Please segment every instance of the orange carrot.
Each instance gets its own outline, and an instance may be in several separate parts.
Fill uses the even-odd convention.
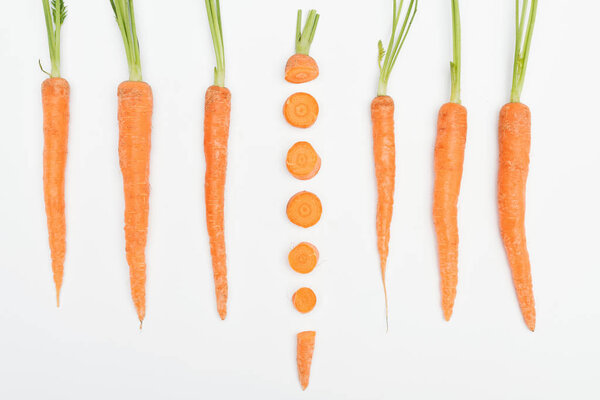
[[[523,3],[522,15],[519,11],[519,2],[517,2],[516,16],[517,26],[513,80],[511,95],[511,101],[502,108],[499,118],[499,159],[498,182],[498,205],[500,232],[511,269],[517,297],[525,323],[532,332],[535,328],[536,314],[529,256],[526,243],[525,224],[526,183],[528,174],[531,133],[531,117],[529,108],[520,101],[537,8],[537,0],[531,0],[528,22],[524,17],[526,2]]]
[[[315,176],[318,172],[321,166],[321,160],[320,158],[312,146],[308,142],[302,141],[293,145],[288,151],[286,159],[286,165],[289,172],[296,178],[302,180],[308,180]]]
[[[227,311],[228,288],[224,223],[224,202],[227,160],[227,152],[230,120],[231,102],[231,95],[229,90],[224,87],[225,67],[222,31],[219,4],[219,0],[206,0],[206,6],[217,62],[214,85],[207,88],[205,100],[204,135],[204,149],[206,162],[205,185],[205,198],[207,229],[209,237],[217,306],[217,310],[222,321],[226,318]]]
[[[288,59],[285,69],[285,78],[288,82],[295,83],[303,83],[308,82],[317,78],[319,74],[319,70],[316,61],[308,55],[314,36],[320,15],[316,13],[316,10],[311,10],[309,14],[303,30],[301,28],[302,12],[298,9],[296,31],[296,53]]]
[[[289,219],[291,222],[299,226],[306,228],[313,226],[319,221],[322,213],[322,205],[319,198],[315,194],[306,191],[302,191],[293,196],[288,202],[286,211]]]
[[[434,167],[435,177],[433,203],[433,221],[436,229],[441,286],[441,299],[444,318],[448,321],[452,314],[458,279],[458,246],[459,240],[457,222],[457,204],[462,176],[467,127],[467,109],[460,104],[460,19],[458,5],[458,0],[452,0],[453,30],[453,48],[454,58],[451,64],[451,78],[452,86],[450,102],[443,105],[439,111],[434,156]]]
[[[66,16],[66,8],[62,0],[54,1],[51,8],[48,0],[44,0],[43,4],[46,23],[52,68],[49,79],[44,80],[42,86],[43,122],[44,139],[43,166],[44,197],[46,209],[49,243],[51,255],[53,276],[55,285],[57,308],[60,303],[60,292],[62,287],[66,244],[65,193],[65,172],[68,148],[69,112],[70,87],[67,81],[60,77],[60,30]]]
[[[376,222],[377,244],[380,260],[380,266],[384,292],[386,312],[386,325],[388,317],[387,290],[385,281],[386,267],[389,248],[390,228],[393,210],[395,174],[395,146],[394,123],[394,103],[391,97],[387,96],[387,85],[391,71],[410,28],[416,12],[418,0],[411,0],[406,11],[403,24],[399,24],[402,13],[402,7],[398,7],[394,4],[393,27],[387,51],[384,51],[382,41],[378,42],[379,54],[380,75],[377,96],[371,103],[371,111],[373,130],[373,144],[375,168],[377,187],[377,207]],[[401,26],[399,34],[395,35],[397,26]]]
[[[307,128],[313,125],[318,116],[319,110],[318,104],[314,97],[307,93],[301,92],[290,95],[284,104],[283,112],[286,119],[292,126],[302,128]]]
[[[306,274],[311,272],[316,267],[319,257],[318,249],[310,243],[306,242],[301,242],[289,252],[288,261],[291,268],[298,273]]]
[[[316,304],[317,299],[315,294],[313,290],[306,287],[304,287],[297,290],[292,297],[292,301],[294,305],[298,312],[303,313],[307,313],[313,310]]]
[[[118,88],[119,153],[120,166],[123,178],[125,209],[124,215],[125,227],[126,256],[130,271],[130,281],[132,298],[140,321],[140,328],[145,316],[145,302],[146,266],[145,253],[148,225],[149,197],[150,192],[149,173],[153,104],[153,94],[150,86],[142,80],[140,57],[132,1],[122,0],[110,0],[123,37],[130,73],[129,80],[121,83]]]
[[[297,367],[302,390],[305,390],[309,384],[311,365],[314,351],[316,331],[304,331],[297,334]]]

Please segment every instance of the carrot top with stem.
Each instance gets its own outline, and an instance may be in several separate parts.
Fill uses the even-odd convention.
[[[520,102],[520,98],[524,82],[530,47],[536,16],[538,0],[531,0],[531,4],[528,0],[523,0],[522,5],[520,0],[516,0],[516,37],[515,52],[513,72],[513,77],[510,102]],[[528,19],[525,18],[528,13]]]
[[[415,16],[417,10],[418,0],[410,0],[403,19],[402,14],[404,0],[399,0],[399,5],[397,0],[393,0],[393,18],[392,31],[386,51],[384,50],[382,41],[378,41],[379,56],[378,60],[379,64],[380,75],[377,96],[385,96],[387,93],[387,88],[388,80],[397,58],[407,36]],[[396,32],[401,19],[404,20],[397,35]]]
[[[136,29],[133,0],[110,0],[111,5],[115,14],[117,22],[123,38],[129,69],[129,81],[142,81],[142,75],[140,55],[139,44]]]
[[[211,33],[216,59],[216,66],[214,69],[214,86],[224,87],[225,75],[225,60],[223,38],[221,19],[220,6],[219,0],[205,0],[206,7]]]
[[[460,23],[459,0],[452,0],[452,5],[453,49],[453,60],[450,64],[451,70],[451,95],[450,102],[459,104],[461,103],[460,96],[461,65],[461,27]]]
[[[45,20],[47,31],[48,41],[51,63],[51,71],[49,74],[42,69],[46,73],[53,78],[60,78],[60,31],[63,23],[67,15],[67,9],[63,0],[52,0],[51,4],[48,0],[42,0],[44,9]]]
[[[310,47],[313,41],[317,26],[320,16],[315,9],[311,9],[309,13],[303,29],[301,29],[302,17],[302,10],[298,10],[297,18],[295,48],[296,54],[300,54],[309,55]]]

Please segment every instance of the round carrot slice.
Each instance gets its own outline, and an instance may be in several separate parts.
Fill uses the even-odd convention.
[[[292,249],[289,254],[288,257],[289,264],[292,269],[299,273],[306,274],[311,272],[316,267],[319,257],[318,249],[310,243],[306,242],[302,242]]]
[[[301,313],[307,313],[311,311],[315,307],[316,303],[316,296],[314,292],[310,288],[304,287],[297,290],[292,297],[292,301],[296,309]]]
[[[287,154],[286,163],[288,171],[296,178],[302,180],[312,179],[318,172],[321,165],[321,160],[320,158],[312,146],[308,142],[302,141],[293,145],[289,150]]]
[[[299,226],[306,228],[313,226],[319,221],[322,213],[322,206],[319,198],[315,194],[306,191],[302,191],[293,196],[288,202],[286,211],[289,219],[291,222]]]
[[[318,104],[314,97],[307,93],[301,92],[297,92],[288,97],[284,105],[283,112],[286,119],[292,126],[303,128],[310,127],[316,121],[319,111]]]

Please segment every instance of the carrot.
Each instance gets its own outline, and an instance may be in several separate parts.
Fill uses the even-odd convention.
[[[289,172],[296,178],[302,180],[308,180],[315,176],[318,172],[321,166],[321,160],[313,147],[308,142],[302,141],[293,145],[288,151],[286,159],[286,165]]]
[[[306,274],[311,272],[316,267],[319,257],[318,249],[310,243],[306,242],[301,242],[290,251],[288,257],[288,261],[291,268],[298,273]]]
[[[60,292],[62,287],[66,246],[65,189],[65,172],[68,148],[69,112],[70,87],[68,82],[60,77],[60,33],[61,27],[66,17],[66,6],[62,0],[54,1],[51,8],[49,0],[43,0],[43,4],[52,68],[48,78],[42,84],[43,125],[44,137],[43,168],[44,197],[46,209],[48,231],[57,308],[60,303]]]
[[[526,183],[528,174],[531,133],[531,117],[529,108],[520,102],[537,9],[537,0],[532,0],[529,10],[527,8],[528,1],[524,1],[520,13],[519,0],[516,5],[516,42],[511,102],[502,107],[499,118],[499,159],[498,182],[498,206],[500,231],[511,270],[517,297],[525,323],[530,330],[534,332],[536,317],[529,256],[526,243],[525,224]],[[524,18],[528,11],[529,18]]]
[[[119,153],[120,166],[123,178],[125,207],[124,217],[125,225],[126,256],[130,271],[130,281],[132,298],[140,321],[140,328],[145,316],[145,302],[146,266],[145,253],[148,225],[149,197],[150,192],[149,177],[153,99],[151,87],[142,80],[142,74],[138,41],[135,25],[133,0],[110,0],[123,37],[129,68],[129,80],[121,83],[118,88]]]
[[[309,382],[311,365],[314,351],[316,331],[304,331],[297,334],[297,367],[302,390],[305,390],[308,386]]]
[[[319,110],[318,104],[314,97],[307,93],[301,92],[290,95],[284,104],[283,112],[288,123],[295,127],[302,128],[307,128],[313,125],[318,116]]]
[[[285,68],[285,79],[291,83],[303,83],[311,81],[317,78],[319,74],[318,66],[315,60],[309,56],[309,52],[316,30],[320,15],[314,10],[310,10],[303,29],[301,31],[302,11],[298,9],[297,18],[295,44],[296,53],[288,59]]]
[[[302,191],[293,196],[288,202],[286,211],[289,219],[291,222],[299,226],[306,228],[313,226],[319,221],[322,213],[322,205],[319,198],[315,194],[306,191]]]
[[[230,121],[231,101],[230,91],[224,86],[225,70],[224,52],[219,0],[206,0],[205,3],[214,46],[217,63],[214,78],[214,84],[207,89],[205,100],[204,135],[204,149],[206,162],[205,185],[205,194],[206,216],[212,262],[217,308],[220,318],[224,320],[227,314],[228,287],[224,225],[224,201],[227,161],[227,151]]]
[[[387,96],[387,86],[390,74],[414,19],[417,9],[418,0],[410,0],[401,26],[397,36],[396,33],[402,13],[402,0],[399,8],[394,0],[393,25],[387,51],[384,51],[382,42],[378,41],[380,75],[377,95],[371,103],[371,111],[373,130],[373,146],[378,199],[377,204],[376,224],[377,244],[380,260],[380,264],[384,293],[386,313],[386,325],[388,318],[387,290],[385,281],[386,267],[389,248],[390,229],[393,210],[395,171],[394,103],[391,97]]]
[[[452,314],[456,291],[458,275],[458,246],[459,240],[457,222],[457,204],[462,176],[467,127],[467,109],[460,104],[460,18],[458,4],[458,0],[452,0],[453,30],[453,62],[451,62],[451,78],[452,86],[450,102],[443,105],[439,111],[437,129],[437,135],[434,153],[434,167],[435,175],[433,205],[433,221],[435,226],[437,238],[441,288],[441,300],[444,318],[449,321]]]
[[[306,287],[304,287],[297,290],[292,297],[292,301],[294,305],[298,312],[303,313],[307,313],[313,310],[316,304],[317,299],[315,294],[313,290]]]

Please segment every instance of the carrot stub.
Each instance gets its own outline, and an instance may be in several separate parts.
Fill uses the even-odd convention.
[[[314,331],[304,331],[297,334],[297,367],[302,390],[305,390],[309,384],[311,365],[314,351],[316,332]]]
[[[302,191],[293,196],[288,202],[286,211],[289,219],[291,222],[299,226],[306,228],[313,226],[319,221],[322,213],[322,206],[319,198],[315,194],[306,191]]]
[[[296,178],[302,180],[306,180],[310,179],[316,175],[320,169],[321,165],[321,159],[313,147],[308,142],[302,141],[293,145],[288,151],[286,159],[286,165],[289,172]]]
[[[316,304],[317,299],[315,294],[313,290],[306,287],[304,287],[297,290],[292,297],[292,301],[294,305],[298,312],[303,313],[307,313],[313,310]]]
[[[307,93],[303,92],[297,92],[288,97],[288,98],[284,104],[283,111],[286,120],[293,126],[301,128],[307,128],[313,125],[318,116],[319,110],[318,104],[314,97]]]
[[[288,259],[290,267],[296,272],[304,274],[310,273],[317,265],[319,257],[318,249],[310,243],[306,242],[302,242],[296,246],[289,252]]]
[[[285,79],[291,83],[303,83],[311,81],[318,77],[319,71],[316,61],[309,55],[310,48],[314,37],[319,19],[319,14],[314,10],[310,10],[303,29],[301,28],[302,16],[302,11],[298,10],[297,18],[295,44],[296,53],[288,59],[285,68]]]

